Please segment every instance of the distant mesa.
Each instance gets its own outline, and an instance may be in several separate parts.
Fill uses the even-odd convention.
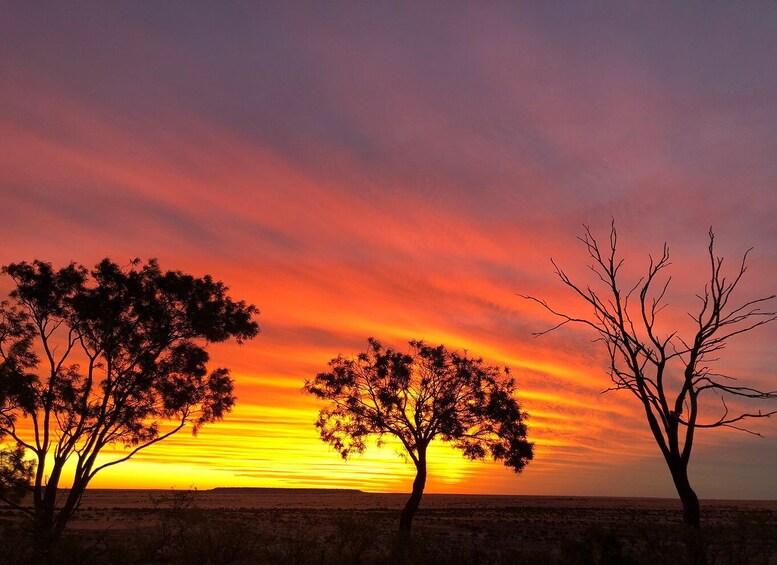
[[[346,493],[357,494],[366,494],[359,489],[341,488],[286,488],[264,487],[216,487],[206,492],[211,492],[225,494],[233,493],[278,494],[342,494]]]

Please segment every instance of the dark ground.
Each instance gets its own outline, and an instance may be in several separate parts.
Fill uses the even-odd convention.
[[[275,564],[388,563],[398,516],[407,495],[333,491],[266,489],[217,489],[209,491],[157,491],[95,490],[88,493],[59,550],[59,563],[270,563]],[[703,501],[703,525],[700,531],[689,531],[682,523],[678,501],[667,499],[451,495],[425,495],[415,520],[410,562],[451,565],[512,563],[595,564],[648,563],[777,564],[777,501]],[[0,563],[29,563],[24,522],[8,508],[0,510]]]

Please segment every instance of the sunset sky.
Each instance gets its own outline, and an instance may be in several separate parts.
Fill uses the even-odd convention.
[[[666,240],[671,245],[673,282],[666,327],[687,328],[686,317],[705,281],[707,232],[713,225],[719,250],[733,268],[746,248],[755,247],[740,295],[743,301],[777,292],[777,8],[776,2],[328,3],[242,2],[46,3],[0,2],[0,264],[37,258],[58,264],[157,257],[161,266],[225,280],[234,296],[259,306],[261,335],[242,346],[229,344],[213,348],[214,365],[230,366],[237,383],[238,406],[223,422],[204,428],[197,437],[182,433],[97,476],[94,487],[311,486],[406,492],[415,470],[388,446],[344,462],[319,439],[313,425],[319,405],[300,390],[333,356],[360,352],[370,335],[401,349],[411,337],[464,350],[514,370],[537,456],[520,476],[495,463],[472,463],[440,444],[432,454],[427,492],[674,496],[671,480],[635,400],[625,393],[600,394],[609,384],[606,354],[584,328],[567,328],[536,339],[531,334],[553,325],[552,317],[516,294],[533,294],[572,312],[583,312],[553,274],[551,256],[576,279],[591,281],[577,237],[585,223],[603,237],[615,218],[629,274],[640,273]],[[751,424],[764,438],[730,430],[701,431],[691,466],[691,478],[702,498],[776,498],[777,418]],[[723,352],[720,368],[766,390],[777,389],[776,323],[735,341]]]

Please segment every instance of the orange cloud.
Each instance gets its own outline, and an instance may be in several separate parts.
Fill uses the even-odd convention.
[[[47,20],[40,33],[30,13],[18,20],[36,27],[10,51],[0,75],[0,263],[36,258],[57,262],[158,257],[163,267],[210,274],[229,283],[234,295],[260,306],[262,334],[249,344],[214,347],[213,363],[233,368],[240,403],[224,422],[204,428],[197,438],[180,435],[97,477],[95,486],[344,486],[374,490],[406,490],[412,470],[387,446],[344,463],[315,436],[316,401],[301,394],[302,384],[337,354],[356,354],[370,335],[399,347],[412,337],[463,349],[514,370],[538,458],[518,478],[499,465],[469,462],[442,445],[431,456],[429,492],[473,492],[670,495],[659,458],[636,403],[625,393],[600,394],[609,385],[604,354],[583,329],[565,329],[535,340],[530,334],[554,325],[551,317],[515,293],[540,295],[563,310],[579,308],[554,276],[548,259],[551,255],[573,275],[588,277],[576,237],[583,222],[604,227],[613,215],[620,224],[629,272],[636,274],[665,239],[673,244],[676,301],[667,313],[667,327],[680,326],[703,281],[706,229],[714,223],[726,257],[757,244],[746,293],[752,297],[774,292],[777,271],[774,130],[762,128],[777,116],[774,87],[732,68],[717,69],[701,51],[677,49],[698,63],[700,79],[655,64],[661,47],[609,24],[589,37],[587,25],[571,26],[561,14],[528,8],[470,14],[471,27],[443,14],[417,16],[432,34],[413,34],[405,15],[340,14],[342,26],[311,21],[295,9],[281,10],[268,33],[234,38],[219,27],[227,16],[215,14],[201,30],[195,13],[188,25],[203,32],[168,36],[142,26],[142,42],[119,19],[98,13],[103,26],[80,34]],[[770,388],[777,328],[766,328],[725,351],[724,368]],[[753,469],[776,465],[773,438],[754,450],[751,437],[701,435],[697,459],[713,456],[718,447],[753,455]],[[773,492],[774,481],[751,481],[732,455],[727,470],[756,497]],[[78,51],[81,68],[58,59],[43,32],[53,26],[51,37],[68,37],[55,48]],[[714,471],[699,464],[702,496],[719,493]],[[103,60],[89,49],[88,38],[109,42],[124,37]],[[757,87],[767,93],[747,106],[741,97]],[[761,53],[756,32],[744,53]],[[775,438],[775,421],[758,428]],[[717,70],[740,78],[719,82]],[[649,56],[634,46],[641,41],[650,44]],[[707,75],[721,92],[709,93]]]

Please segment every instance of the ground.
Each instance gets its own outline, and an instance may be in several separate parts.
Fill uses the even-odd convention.
[[[59,549],[57,560],[62,563],[290,563],[388,563],[400,510],[407,496],[403,494],[373,494],[347,490],[218,489],[203,491],[89,490]],[[777,564],[777,501],[703,501],[703,526],[699,532],[682,526],[679,501],[664,499],[453,495],[427,494],[415,519],[409,563],[471,564],[524,563],[668,563]],[[4,508],[0,517],[0,553],[7,563],[27,563],[24,522],[18,514]]]

